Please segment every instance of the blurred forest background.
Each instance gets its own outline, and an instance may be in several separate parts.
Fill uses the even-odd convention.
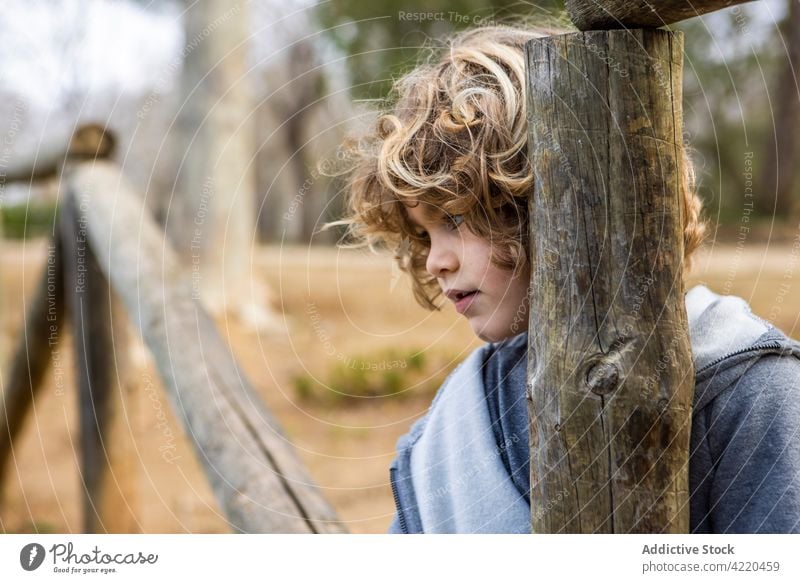
[[[361,108],[379,104],[386,96],[392,80],[407,70],[448,31],[518,18],[564,24],[562,1],[409,0],[364,1],[262,0],[248,3],[247,82],[251,107],[247,122],[252,128],[253,206],[259,240],[269,242],[332,244],[335,232],[318,233],[319,225],[338,216],[342,197],[327,178],[313,173],[325,159],[335,160],[335,147],[349,123],[357,122]],[[170,203],[181,158],[171,145],[182,100],[180,89],[183,58],[192,52],[184,27],[185,4],[176,0],[89,0],[7,0],[0,28],[5,41],[0,49],[0,131],[8,137],[4,165],[26,158],[43,157],[62,146],[77,125],[93,121],[113,129],[119,140],[116,157],[162,221]],[[686,32],[685,79],[685,141],[693,148],[700,188],[713,223],[737,223],[741,214],[745,152],[755,152],[751,164],[757,185],[756,210],[761,220],[783,222],[797,217],[800,165],[794,163],[800,153],[798,81],[791,65],[800,59],[800,6],[791,0],[761,0],[682,23],[678,27]],[[4,187],[2,204],[6,236],[20,236],[27,215],[29,234],[40,233],[56,194],[53,185],[8,185]],[[444,17],[426,20],[401,17],[405,14],[438,13]]]
[[[387,477],[396,439],[424,412],[444,378],[479,342],[452,308],[430,313],[414,303],[408,282],[389,257],[335,248],[338,232],[319,228],[342,214],[342,186],[318,171],[338,169],[337,147],[346,131],[384,103],[392,81],[410,69],[452,30],[511,21],[566,25],[562,2],[493,0],[249,0],[3,0],[0,30],[0,377],[5,380],[14,346],[23,346],[23,315],[48,260],[48,245],[63,187],[58,169],[76,127],[106,128],[116,137],[113,159],[183,256],[191,252],[193,220],[203,216],[205,253],[222,253],[222,260],[202,256],[203,297],[244,373],[290,436],[291,444],[353,532],[384,532],[394,509]],[[691,149],[711,233],[689,281],[746,298],[758,314],[798,337],[800,294],[790,292],[800,255],[800,86],[796,73],[800,57],[800,1],[760,0],[678,24],[685,33],[684,141]],[[126,415],[136,450],[136,493],[124,501],[135,515],[135,530],[145,532],[228,532],[230,528],[211,491],[185,430],[168,405],[154,362],[138,337],[131,339],[133,389]],[[51,368],[0,490],[0,532],[81,532],[77,406],[73,346],[62,341],[64,349]],[[35,169],[42,178],[11,181]]]

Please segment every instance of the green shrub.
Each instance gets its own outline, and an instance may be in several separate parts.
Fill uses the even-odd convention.
[[[408,359],[408,365],[411,370],[421,370],[425,365],[426,360],[425,353],[421,351],[417,351],[417,352],[410,355]]]
[[[313,383],[311,378],[306,376],[296,376],[292,381],[295,393],[300,400],[306,400],[313,397]]]
[[[431,399],[458,361],[443,354],[424,353],[418,350],[408,350],[405,354],[393,348],[385,351],[365,357],[342,359],[330,368],[323,378],[315,379],[308,374],[297,375],[291,380],[297,399],[309,404],[347,406],[369,403],[384,397],[407,399],[417,397]]]
[[[52,232],[55,223],[57,211],[57,204],[50,202],[45,203],[33,201],[27,204],[19,204],[3,207],[0,217],[3,227],[2,231],[5,237],[20,239],[46,235]]]

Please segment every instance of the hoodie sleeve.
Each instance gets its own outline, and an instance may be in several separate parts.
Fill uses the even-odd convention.
[[[713,533],[800,533],[800,359],[792,355],[769,355],[756,360],[739,378],[735,384],[715,398],[711,406],[707,438],[714,463],[708,518]]]

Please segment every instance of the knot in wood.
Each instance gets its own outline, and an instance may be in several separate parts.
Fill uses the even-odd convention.
[[[594,393],[602,396],[610,393],[618,387],[620,376],[620,372],[615,363],[603,361],[600,361],[593,364],[588,370],[586,376],[586,382],[590,390]]]
[[[657,406],[658,411],[661,413],[665,412],[668,409],[669,403],[668,399],[664,398],[663,398],[658,401]]]

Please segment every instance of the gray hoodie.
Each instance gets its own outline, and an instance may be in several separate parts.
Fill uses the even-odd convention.
[[[690,450],[690,520],[692,533],[800,533],[800,345],[752,313],[744,299],[718,295],[701,285],[686,293],[686,305],[696,378]],[[479,347],[449,375],[426,413],[398,442],[398,453],[389,471],[397,510],[389,532],[424,533],[530,533],[530,475],[526,392],[527,332],[502,341]]]

